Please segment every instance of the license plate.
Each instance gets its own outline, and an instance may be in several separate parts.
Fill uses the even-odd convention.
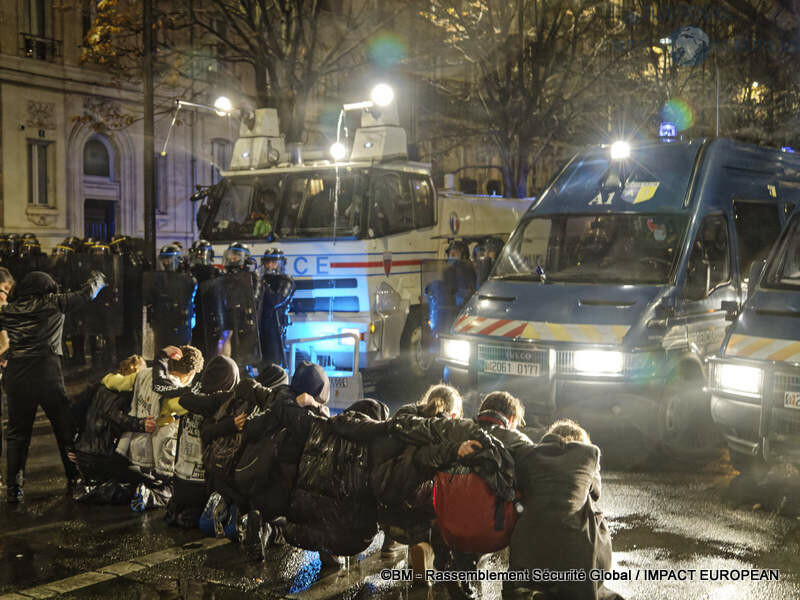
[[[796,409],[800,409],[800,392],[795,392],[785,391],[784,394],[784,407],[789,408]]]
[[[539,377],[539,365],[534,363],[497,360],[483,360],[482,371],[489,373],[507,375],[531,377]]]

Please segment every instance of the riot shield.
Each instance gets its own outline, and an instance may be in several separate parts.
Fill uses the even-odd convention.
[[[215,329],[215,336],[219,335],[220,329],[215,319],[216,315],[220,314],[215,307],[211,312],[211,316],[205,314],[209,312],[203,307],[208,295],[208,288],[220,272],[212,265],[201,265],[192,265],[191,272],[199,284],[195,302],[195,325],[192,332],[192,345],[196,347],[206,356],[212,356],[216,354],[213,345],[206,336],[207,323]],[[210,299],[213,303],[213,293]]]
[[[289,276],[281,273],[267,272],[262,277],[260,304],[260,336],[262,357],[265,362],[287,366],[285,350],[285,331],[288,324],[288,309],[295,287],[293,279]]]
[[[195,279],[190,274],[182,272],[150,271],[143,274],[142,297],[144,305],[149,306],[149,323],[152,330],[154,348],[156,352],[168,345],[180,346],[189,344],[191,340],[192,324],[194,313],[194,298],[197,287]]]
[[[123,332],[124,299],[125,295],[124,280],[124,258],[119,255],[110,255],[106,256],[90,256],[86,258],[89,269],[99,271],[105,274],[107,285],[87,307],[86,332],[90,335],[104,336],[109,339],[119,335]]]
[[[201,350],[208,359],[222,353],[222,347],[225,341],[225,304],[221,281],[222,276],[201,282],[198,289],[198,300],[196,308],[197,319],[193,341],[198,332],[204,346]]]
[[[261,350],[258,326],[256,299],[256,282],[252,273],[244,271],[239,271],[224,274],[203,284],[203,316],[206,339],[206,343],[212,354],[226,354],[241,365],[254,365],[261,361]]]
[[[458,310],[456,299],[455,287],[448,272],[453,267],[448,260],[432,259],[421,261],[421,295],[424,313],[429,326],[423,329],[426,339],[422,340],[426,347],[432,347],[433,340],[441,333],[448,333],[453,323]]]

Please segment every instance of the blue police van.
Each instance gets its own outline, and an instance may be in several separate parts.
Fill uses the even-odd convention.
[[[735,320],[727,334],[719,354],[710,360],[709,386],[712,394],[711,405],[713,420],[721,426],[731,452],[732,462],[743,471],[768,461],[800,462],[800,211],[795,211],[766,263],[754,262],[752,279],[753,283],[748,299],[740,313],[731,305],[731,318]]]
[[[636,145],[620,142],[579,153],[561,170],[519,222],[488,278],[457,318],[449,336],[442,337],[440,356],[446,381],[466,391],[473,401],[491,390],[506,390],[523,399],[529,413],[548,419],[570,416],[589,428],[593,436],[614,442],[629,441],[681,457],[701,456],[721,443],[710,416],[710,401],[705,386],[708,357],[719,349],[727,327],[723,302],[741,304],[750,263],[764,256],[777,237],[794,204],[800,202],[800,160],[794,154],[718,138]]]

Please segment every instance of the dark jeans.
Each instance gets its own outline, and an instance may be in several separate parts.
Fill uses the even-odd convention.
[[[7,449],[7,475],[9,484],[21,483],[26,462],[37,408],[41,406],[52,425],[67,479],[75,479],[78,474],[76,466],[67,458],[66,454],[72,443],[74,430],[61,369],[61,359],[57,354],[44,357],[14,358],[9,360],[4,379],[5,388],[8,398],[8,420],[6,441]]]

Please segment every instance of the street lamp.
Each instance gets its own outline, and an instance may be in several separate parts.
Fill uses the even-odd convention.
[[[329,151],[334,160],[338,162],[345,158],[346,154],[346,148],[344,144],[340,142],[336,142],[330,146]]]
[[[224,96],[220,96],[215,101],[213,106],[195,103],[182,100],[175,100],[176,108],[161,152],[160,156],[166,156],[166,152],[169,140],[177,119],[178,114],[183,107],[190,108],[212,112],[221,117],[230,116],[234,109],[231,100]]]

